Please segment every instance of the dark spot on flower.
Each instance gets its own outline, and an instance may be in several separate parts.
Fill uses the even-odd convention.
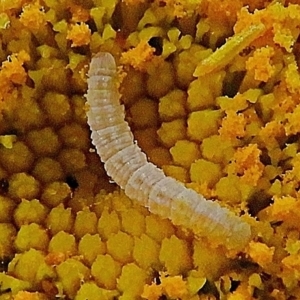
[[[11,258],[7,256],[4,256],[0,258],[0,272],[7,272],[9,263],[10,263],[11,259]]]
[[[240,285],[240,281],[231,279],[231,283],[230,292],[234,292],[238,287]]]
[[[158,56],[162,54],[163,48],[163,39],[160,37],[152,37],[148,42],[148,43],[151,47],[155,48],[155,50],[154,54]]]
[[[6,178],[2,178],[1,180],[0,178],[0,193],[3,194],[7,193],[9,188],[9,183],[7,179]]]
[[[76,180],[75,176],[71,175],[68,175],[65,180],[65,181],[73,191],[74,190],[79,186],[77,179]]]

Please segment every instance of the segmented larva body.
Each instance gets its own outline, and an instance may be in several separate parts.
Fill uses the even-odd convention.
[[[176,225],[181,225],[192,230],[197,236],[204,236],[216,244],[222,244],[231,249],[242,249],[250,239],[250,226],[228,210],[219,206],[216,202],[206,199],[194,191],[186,188],[183,184],[170,177],[165,176],[164,172],[148,161],[146,156],[135,142],[129,126],[125,120],[124,106],[119,103],[120,96],[116,85],[116,65],[112,54],[101,52],[92,58],[88,74],[88,89],[86,97],[89,108],[87,114],[88,122],[92,132],[91,136],[92,140],[109,176],[124,190],[127,196],[138,201],[153,213],[165,218],[169,218]]]

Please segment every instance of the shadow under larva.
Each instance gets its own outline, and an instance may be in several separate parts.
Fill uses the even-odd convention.
[[[176,225],[180,225],[192,230],[196,236],[206,236],[213,244],[222,244],[229,249],[240,250],[248,243],[251,233],[250,226],[230,211],[220,206],[215,202],[208,200],[194,191],[186,188],[183,184],[172,178],[167,176],[153,164],[147,161],[147,157],[135,142],[129,126],[125,120],[124,108],[119,102],[120,96],[115,82],[116,70],[116,63],[111,53],[101,52],[92,58],[88,74],[88,89],[86,97],[89,108],[87,114],[88,122],[92,132],[91,138],[104,165],[107,173],[125,192],[128,197],[138,201],[153,213],[165,218],[169,218]]]

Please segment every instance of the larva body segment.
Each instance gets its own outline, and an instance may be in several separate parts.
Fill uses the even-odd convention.
[[[99,153],[104,163],[104,157],[108,156],[105,152],[105,149],[101,148],[101,146],[112,142],[116,140],[121,143],[121,139],[119,139],[120,136],[124,134],[125,136],[126,130],[128,133],[128,126],[125,125],[127,124],[121,123],[116,125],[112,126],[99,130],[94,131],[96,135],[97,136],[93,135],[95,139],[94,143],[97,148],[99,148]],[[132,135],[128,134],[127,138],[131,137],[131,145],[132,143]],[[123,147],[120,148],[126,147],[125,143]]]
[[[163,172],[151,163],[147,163],[138,169],[132,174],[125,187],[125,191],[126,195],[131,195],[132,198],[137,200],[143,205],[149,207],[149,195],[153,185],[162,180],[165,176]]]
[[[105,162],[105,168],[109,176],[123,189],[124,189],[132,173],[142,166],[146,164],[147,160],[146,156],[143,152],[138,149],[137,145],[133,144],[121,150],[111,157]]]
[[[127,196],[138,201],[152,212],[164,218],[170,218],[175,225],[181,225],[193,231],[196,235],[208,237],[214,244],[223,244],[229,249],[242,249],[249,241],[251,234],[250,226],[228,210],[221,207],[215,202],[206,199],[192,190],[188,189],[182,184],[172,178],[165,176],[163,172],[154,165],[148,162],[145,155],[135,143],[128,124],[125,120],[124,108],[119,103],[119,95],[116,82],[116,66],[113,56],[108,53],[98,53],[91,62],[88,74],[88,89],[86,97],[89,110],[87,114],[89,124],[92,131],[91,137],[93,142],[109,176],[124,189]]]
[[[202,201],[206,201],[204,198],[200,199],[201,195],[197,194],[195,191],[188,189],[182,189],[182,190],[176,197],[172,202],[171,213],[171,218],[175,225],[176,224],[180,224],[184,225],[188,227],[192,226],[192,223],[190,222],[191,218],[195,215],[195,210],[198,205],[202,205]]]
[[[174,179],[170,177],[165,177],[153,185],[150,191],[148,205],[150,211],[154,213],[159,215],[164,218],[170,218],[171,208],[173,199],[181,192],[184,186]]]
[[[124,116],[124,110],[123,106],[115,107],[112,105],[106,105],[101,108],[102,109],[91,106],[89,111],[87,115],[89,117],[93,120],[94,130],[99,130],[107,127],[108,126],[104,127],[104,125],[105,121],[110,122],[110,125],[111,126],[113,126],[119,123],[124,123],[124,119],[121,118],[121,116]],[[115,121],[115,123],[111,123],[113,121]]]
[[[124,132],[120,134],[117,138],[112,139],[108,141],[106,140],[96,132],[92,132],[91,137],[96,148],[98,153],[102,152],[102,160],[105,161],[109,159],[112,156],[126,147],[130,146],[132,144],[132,140],[133,138],[132,134],[128,132]]]

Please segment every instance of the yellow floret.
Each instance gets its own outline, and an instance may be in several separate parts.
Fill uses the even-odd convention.
[[[103,239],[107,240],[112,234],[117,233],[120,229],[121,227],[119,218],[116,212],[114,210],[110,213],[106,207],[103,211],[100,218],[98,222],[97,228],[100,235]]]
[[[107,241],[107,253],[111,255],[114,259],[124,264],[128,263],[128,262],[132,261],[132,254],[134,243],[134,242],[133,238],[129,235],[121,231],[120,231],[115,234],[110,235]]]
[[[3,62],[2,65],[0,72],[3,77],[11,82],[15,84],[24,84],[26,80],[27,76],[27,74],[23,66],[24,62],[26,62],[30,60],[30,55],[23,50],[18,53],[19,54],[14,54],[9,57],[9,60]]]
[[[121,222],[122,230],[129,234],[133,236],[139,236],[144,233],[145,229],[145,216],[137,210],[135,209],[129,209],[121,213]]]
[[[106,250],[106,246],[104,242],[101,239],[98,234],[93,235],[89,234],[85,234],[80,240],[78,246],[78,250],[79,254],[83,256],[84,259],[88,264],[90,267],[96,258],[98,256],[96,255],[104,254]]]
[[[131,49],[126,52],[122,53],[122,55],[120,61],[121,63],[126,65],[127,64],[131,66],[135,69],[140,71],[144,71],[146,70],[147,62],[152,60],[154,56],[154,53],[155,49],[150,46],[146,41],[141,41],[135,48]]]
[[[136,237],[134,238],[134,242],[133,257],[134,259],[140,267],[146,270],[150,267],[154,268],[159,266],[160,265],[158,257],[159,257],[159,252],[160,248],[158,243],[145,234],[142,234],[141,237]]]
[[[14,121],[14,127],[22,132],[24,132],[33,127],[41,127],[44,122],[45,118],[44,114],[32,94],[33,94],[34,90],[26,86],[22,90],[22,96],[22,105],[17,105],[10,111],[11,117]]]
[[[90,134],[86,127],[80,126],[79,124],[75,123],[71,123],[62,127],[58,132],[58,134],[65,147],[75,148],[87,150],[89,147],[89,138]]]
[[[213,187],[219,180],[222,176],[222,170],[219,164],[214,163],[204,159],[199,159],[197,160],[191,164],[190,171],[190,177],[192,182],[195,182],[201,184],[206,184],[210,187]]]
[[[160,285],[155,284],[157,283],[153,283],[150,285],[146,284],[144,287],[143,292],[141,296],[143,298],[149,300],[159,300],[162,295],[163,291],[162,286]]]
[[[72,24],[70,29],[68,30],[66,38],[72,42],[71,47],[77,47],[87,45],[90,43],[91,37],[91,31],[88,25],[82,22],[78,23],[80,24]]]
[[[72,14],[72,21],[75,22],[85,22],[89,20],[89,11],[83,7],[79,5],[73,4],[75,3],[70,2],[70,10]]]
[[[50,252],[57,253],[62,253],[66,255],[64,256],[68,256],[75,255],[77,251],[77,247],[74,235],[72,235],[63,231],[60,231],[52,237],[49,243],[48,251]]]
[[[133,104],[129,110],[132,120],[133,125],[137,128],[150,127],[154,127],[157,123],[157,117],[158,119],[157,110],[157,104],[153,101],[151,99],[143,98]]]
[[[149,161],[150,161],[159,167],[162,167],[163,165],[170,164],[172,160],[169,150],[164,147],[155,147],[147,151],[147,153],[149,157]]]
[[[63,167],[65,172],[67,173],[71,173],[71,174],[82,169],[86,166],[86,157],[84,152],[78,149],[72,148],[65,148],[60,152],[58,156],[58,160]]]
[[[246,70],[252,72],[254,72],[254,79],[260,81],[266,82],[274,75],[275,69],[274,65],[272,65],[272,61],[271,60],[275,53],[273,48],[271,47],[263,47],[258,49],[254,52],[253,56],[248,59],[246,63]]]
[[[189,116],[187,123],[188,123],[187,133],[188,135],[192,140],[201,141],[205,138],[206,138],[212,135],[217,134],[221,115],[221,112],[217,110],[204,110],[202,111],[192,112]]]
[[[191,82],[188,88],[188,92],[187,105],[189,111],[195,111],[203,109],[209,108],[215,105],[215,98],[221,94],[223,85],[223,80],[225,76],[225,71],[209,74],[205,76],[205,79],[201,77]]]
[[[45,261],[45,257],[42,252],[32,248],[31,249],[21,254],[17,254],[11,262],[9,268],[9,272],[19,279],[30,282],[34,285],[40,280],[39,273],[43,268],[47,268]],[[49,266],[48,272],[50,268]]]
[[[177,275],[182,273],[186,271],[191,268],[192,264],[190,253],[190,245],[185,241],[178,238],[174,235],[169,238],[165,238],[162,242],[161,248],[160,250],[159,259],[163,264],[170,275]],[[175,251],[177,255],[171,255]]]
[[[230,142],[226,140],[223,140],[220,135],[213,135],[209,137],[204,139],[201,144],[200,148],[202,152],[203,157],[208,160],[222,165],[226,165],[232,158],[234,154],[234,149]]]
[[[226,110],[226,117],[224,117],[221,124],[221,128],[219,130],[219,134],[225,139],[231,140],[235,140],[236,138],[240,138],[244,137],[246,133],[245,131],[246,121],[243,113],[236,113],[236,112],[232,110],[228,110],[227,112]]]
[[[15,141],[17,142],[13,143],[11,148],[7,148],[2,145],[0,145],[0,157],[3,167],[9,172],[15,173],[20,172],[24,172],[30,170],[30,167],[31,169],[34,158],[34,157],[32,153],[25,143],[19,141]]]
[[[160,281],[161,279],[161,284],[165,295],[171,298],[172,299],[183,298],[181,297],[187,296],[188,292],[187,286],[187,282],[183,280],[182,276],[161,276]]]
[[[262,267],[265,268],[267,267],[272,263],[275,249],[274,247],[269,247],[265,244],[264,243],[251,241],[249,245],[248,253],[251,258]]]
[[[56,181],[62,180],[64,176],[63,170],[60,163],[56,160],[53,159],[49,157],[43,157],[39,159],[38,159],[35,164],[33,169],[32,172],[35,178],[44,183],[48,183]]]
[[[74,216],[72,215],[71,208],[66,208],[61,204],[57,205],[59,206],[53,208],[49,213],[46,219],[46,223],[47,227],[53,236],[61,231],[70,232],[73,228],[74,220]]]
[[[71,109],[68,97],[62,94],[57,93],[53,92],[47,92],[41,101],[41,104],[47,115],[50,121],[54,123],[55,124],[60,124],[66,122],[70,117],[71,112],[70,108]]]
[[[91,273],[98,285],[104,288],[109,289],[116,289],[117,279],[121,273],[121,264],[114,260],[110,255],[106,254],[107,255],[103,255],[99,254],[93,263],[91,269]]]
[[[148,235],[155,240],[155,241],[160,242],[165,238],[171,237],[174,234],[175,230],[172,224],[169,220],[165,219],[162,219],[155,215],[150,214],[152,215],[147,216],[146,219],[146,234]]]
[[[200,158],[200,152],[199,147],[196,143],[186,140],[180,140],[176,142],[176,143],[170,150],[174,163],[184,167],[188,169],[191,165],[195,161]]]
[[[185,92],[179,89],[174,89],[166,95],[165,96],[160,98],[159,101],[159,107],[158,111],[161,119],[163,121],[170,121],[173,119],[184,117],[186,114],[185,108],[186,98],[187,97]]]
[[[32,223],[28,225],[22,225],[19,230],[15,240],[14,244],[18,252],[24,252],[32,248],[39,250],[44,251],[48,248],[49,238],[47,233],[46,230],[35,223]]]
[[[22,199],[29,199],[27,200],[33,199],[37,197],[40,190],[40,185],[38,181],[32,176],[29,175],[25,173],[15,173],[15,174],[11,176],[9,184],[9,193],[12,197]]]
[[[184,119],[176,119],[176,120],[169,122],[163,122],[160,128],[157,132],[158,136],[164,145],[169,148],[175,145],[176,141],[180,140],[185,139],[186,135],[186,123]]]
[[[238,93],[232,98],[227,96],[221,96],[216,98],[216,102],[220,107],[223,111],[232,110],[236,112],[239,111],[243,110],[247,108],[249,104],[248,105],[247,99],[244,94]]]
[[[188,170],[183,167],[172,165],[163,165],[162,168],[165,174],[178,180],[179,181],[184,183],[189,181],[189,174]]]
[[[219,248],[212,248],[207,245],[203,247],[203,241],[194,241],[194,248],[193,259],[194,265],[198,267],[198,276],[202,276],[207,278],[211,280],[218,277],[223,271],[225,269],[230,265],[230,261],[224,254],[223,249]]]
[[[143,287],[148,276],[146,271],[140,268],[135,264],[133,263],[129,263],[131,264],[124,265],[122,269],[121,275],[118,280],[118,288],[122,293],[123,291],[123,297],[118,299],[133,299],[141,295],[143,290]]]
[[[63,262],[59,265],[56,268],[57,274],[60,281],[63,287],[64,292],[70,297],[72,298],[75,296],[81,285],[82,281],[86,281],[89,279],[90,275],[90,271],[84,264],[79,261],[75,259],[70,258]]]
[[[225,202],[232,203],[238,203],[243,200],[242,199],[242,195],[243,189],[241,188],[241,184],[239,178],[235,175],[230,175],[226,177],[222,177],[217,183],[215,187],[216,191],[216,195],[217,194],[219,199]]]
[[[156,130],[158,130],[154,127],[149,127],[151,128],[139,129],[135,130],[134,132],[134,136],[136,139],[138,144],[142,150],[146,153],[157,145],[157,135]]]
[[[42,204],[36,199],[34,199],[30,201],[23,199],[22,199],[21,203],[18,205],[13,214],[15,223],[19,228],[23,225],[29,224],[32,223],[43,224],[47,215],[49,210]]]
[[[121,83],[120,89],[122,96],[122,101],[126,104],[130,105],[134,103],[137,99],[141,98],[145,93],[144,76],[144,74],[132,68],[131,68],[127,70],[126,71],[126,75],[123,79]],[[132,86],[136,87],[133,89],[129,87],[134,87]]]
[[[195,80],[193,73],[199,61],[207,57],[212,51],[211,49],[207,49],[201,45],[196,44],[192,44],[188,50],[184,50],[177,55],[174,59],[174,64],[176,71],[177,76],[176,80],[179,86],[183,88],[187,88],[192,81]]]
[[[22,12],[20,16],[20,22],[27,28],[33,31],[34,32],[36,32],[40,30],[46,25],[46,17],[44,9],[38,4],[40,3],[35,3],[33,4],[29,4],[23,7],[23,8]]]
[[[26,140],[28,145],[36,154],[45,156],[52,155],[56,154],[61,146],[58,137],[54,131],[52,127],[46,127],[40,130],[33,130],[28,133]]]
[[[73,231],[76,237],[79,238],[83,237],[86,234],[95,234],[97,231],[97,222],[98,222],[96,214],[93,212],[91,212],[88,208],[78,212],[75,219],[74,227]]]
[[[71,194],[71,190],[67,183],[56,181],[50,183],[44,187],[41,197],[41,199],[47,206],[51,207],[55,207],[63,203],[69,198]]]
[[[147,91],[150,96],[158,99],[164,96],[170,91],[173,89],[175,82],[173,65],[170,63],[163,60],[162,61],[158,61],[156,65],[155,62],[152,66],[147,69],[148,77],[146,83]]]
[[[248,146],[241,148],[237,149],[234,155],[234,161],[232,165],[233,169],[236,174],[241,176],[243,182],[255,186],[263,173],[264,167],[260,160],[261,150],[259,149],[257,144],[249,144]]]
[[[285,136],[285,131],[284,126],[280,121],[276,121],[274,120],[265,124],[265,125],[260,131],[258,136],[260,137],[262,141],[266,146],[266,147],[270,149],[279,147],[278,140],[279,140]],[[284,151],[288,148],[291,150],[289,144],[289,147],[285,148]]]

